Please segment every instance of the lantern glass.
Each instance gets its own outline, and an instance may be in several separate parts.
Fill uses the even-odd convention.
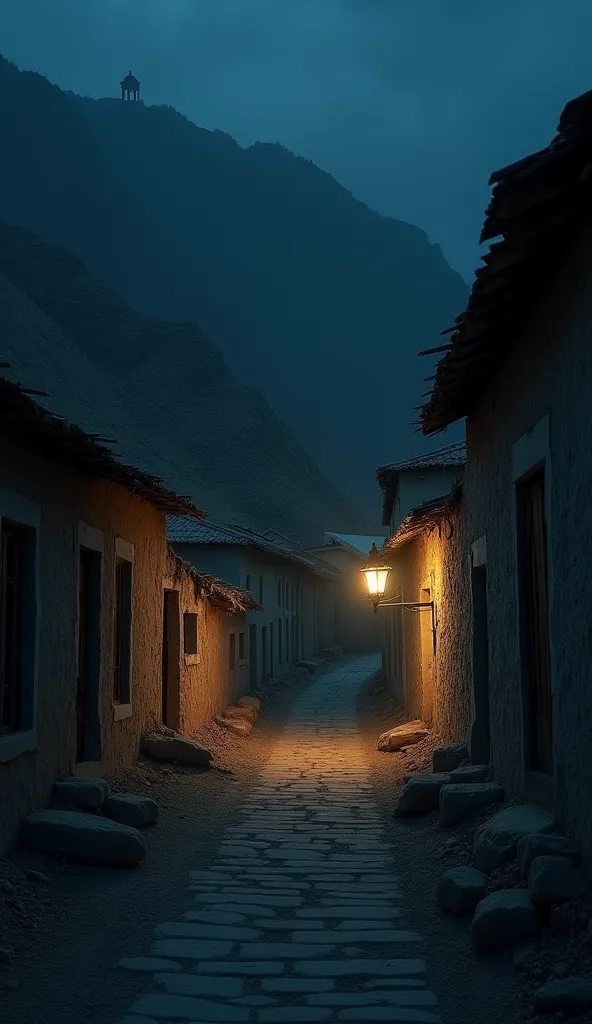
[[[368,588],[368,593],[371,598],[381,598],[384,596],[389,569],[387,566],[383,568],[369,568],[364,571]]]
[[[386,588],[387,580],[390,568],[386,562],[384,557],[373,544],[366,563],[360,568],[365,577],[368,590],[368,595],[375,605],[383,598]]]

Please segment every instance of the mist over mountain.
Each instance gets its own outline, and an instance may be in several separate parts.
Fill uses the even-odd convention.
[[[325,473],[376,523],[380,511],[373,470],[379,463],[410,454],[427,444],[412,432],[411,421],[434,362],[416,357],[416,352],[440,343],[439,333],[464,306],[468,287],[419,228],[375,214],[319,168],[276,144],[259,143],[243,150],[227,134],[201,129],[171,108],[83,98],[64,92],[42,77],[1,61],[0,66],[0,129],[3,139],[3,159],[0,163],[0,215],[72,250],[131,305],[150,316],[197,323],[241,381],[259,391]],[[98,341],[111,371],[130,358],[123,345],[108,346],[104,332]],[[79,339],[83,348],[91,345],[90,336]],[[192,363],[191,346],[187,344],[188,369]]]
[[[10,361],[9,377],[47,392],[46,407],[70,421],[116,441],[115,453],[127,462],[164,478],[169,486],[184,494],[188,493],[216,519],[280,531],[310,544],[318,540],[327,522],[335,522],[365,530],[367,522],[321,472],[258,393],[237,381],[220,355],[194,324],[165,322],[136,312],[101,282],[90,276],[80,259],[17,227],[0,221],[0,361]]]

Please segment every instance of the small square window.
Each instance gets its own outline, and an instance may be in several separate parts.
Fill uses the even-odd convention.
[[[245,633],[240,631],[239,636],[239,661],[245,661]]]
[[[185,655],[196,655],[198,652],[198,617],[197,613],[184,613],[183,618],[184,651]]]

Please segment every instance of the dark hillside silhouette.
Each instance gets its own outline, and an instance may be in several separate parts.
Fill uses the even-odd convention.
[[[197,322],[245,384],[257,387],[320,466],[373,516],[378,517],[373,467],[416,450],[419,442],[410,425],[433,363],[416,357],[417,350],[439,344],[439,333],[465,305],[467,287],[421,229],[373,213],[330,176],[279,145],[259,143],[244,150],[225,133],[201,129],[173,109],[109,99],[95,101],[64,93],[38,75],[19,71],[5,60],[0,65],[0,125],[4,155],[0,167],[0,214],[72,249],[132,305],[155,316]]]
[[[78,257],[18,228],[0,221],[0,361],[10,361],[10,378],[48,393],[47,408],[86,429],[118,441],[115,451],[127,461],[166,479],[168,486],[190,495],[215,518],[263,529],[271,527],[310,544],[317,540],[328,522],[339,522],[343,529],[366,529],[366,521],[322,474],[259,394],[238,381],[219,354],[194,324],[166,322],[137,313],[102,283],[91,277]]]

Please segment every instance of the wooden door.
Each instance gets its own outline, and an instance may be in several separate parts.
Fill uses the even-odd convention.
[[[180,665],[181,649],[180,596],[177,590],[164,590],[163,622],[162,663],[162,720],[165,725],[175,730],[179,730],[180,720]]]
[[[521,586],[520,590],[521,610],[522,656],[526,718],[527,760],[531,769],[551,774],[553,766],[553,742],[548,593],[547,532],[545,508],[545,472],[543,468],[518,485],[519,538],[521,542],[520,563]]]
[[[434,715],[434,665],[435,657],[433,623],[431,609],[423,608],[417,612],[420,619],[421,653],[422,701],[422,717],[428,726],[433,725]],[[429,579],[424,584],[421,590],[419,599],[421,603],[431,602],[432,597]]]

